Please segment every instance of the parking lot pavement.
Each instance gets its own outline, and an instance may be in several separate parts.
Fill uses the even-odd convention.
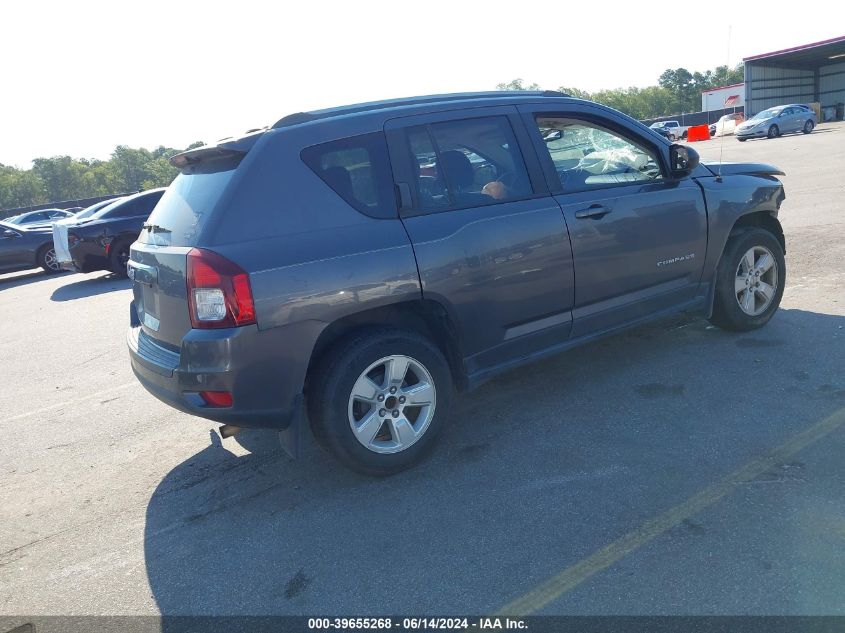
[[[212,431],[217,425],[173,411],[136,386],[123,346],[130,292],[128,282],[103,274],[47,276],[30,272],[0,276],[0,360],[0,614],[377,614],[488,613],[503,608],[521,612],[627,614],[845,614],[845,338],[845,199],[841,177],[845,163],[845,125],[826,124],[811,135],[742,143],[725,138],[724,160],[769,162],[784,168],[787,197],[781,213],[788,243],[788,282],[781,310],[763,330],[739,335],[722,332],[697,316],[681,315],[622,334],[498,378],[457,402],[449,428],[431,459],[409,472],[379,481],[351,474],[310,442],[297,463],[282,455],[271,433],[247,432],[223,441]],[[719,158],[720,140],[695,144],[707,161]]]

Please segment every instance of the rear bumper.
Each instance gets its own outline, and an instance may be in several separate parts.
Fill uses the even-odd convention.
[[[293,366],[284,360],[284,355],[275,344],[273,331],[262,332],[255,326],[214,330],[192,330],[186,335],[178,352],[158,345],[138,327],[132,304],[133,323],[127,334],[127,342],[133,371],[143,386],[158,399],[181,411],[218,422],[249,428],[286,429],[294,419],[300,402],[305,369]],[[202,391],[226,391],[232,394],[232,407],[222,408],[209,406],[198,394]]]

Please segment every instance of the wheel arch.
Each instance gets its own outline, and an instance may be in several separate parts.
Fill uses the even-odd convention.
[[[307,393],[309,378],[324,356],[344,338],[354,332],[375,327],[394,327],[413,330],[428,338],[435,343],[448,363],[455,387],[459,390],[466,390],[467,380],[458,331],[447,309],[439,302],[428,299],[399,302],[346,315],[331,323],[321,331],[314,345],[306,372],[305,389]]]
[[[764,210],[758,210],[740,216],[736,219],[725,237],[725,241],[722,245],[719,257],[715,264],[706,302],[705,314],[708,319],[712,314],[715,296],[714,295],[716,279],[716,268],[726,248],[731,235],[746,228],[762,228],[773,234],[781,246],[785,255],[786,251],[785,237],[782,226],[776,216],[772,212]]]
[[[53,241],[51,240],[43,243],[35,250],[35,254],[34,263],[36,267],[40,267],[43,256],[46,251],[54,247]]]
[[[776,237],[782,248],[784,253],[786,253],[786,247],[785,238],[782,226],[776,216],[767,211],[754,211],[737,218],[729,233],[731,233],[744,227],[761,228],[765,229],[772,233]]]

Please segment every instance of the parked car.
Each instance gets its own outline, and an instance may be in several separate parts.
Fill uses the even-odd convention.
[[[744,121],[744,115],[741,113],[730,113],[722,116],[714,123],[709,125],[709,132],[711,137],[724,136],[734,134],[736,127]]]
[[[769,108],[758,113],[737,127],[735,135],[738,141],[743,142],[751,138],[775,138],[783,134],[795,132],[811,133],[817,124],[817,118],[815,112],[806,105],[796,104],[792,104]]]
[[[89,217],[67,226],[66,244],[60,242],[57,251],[69,254],[71,262],[61,261],[61,268],[87,273],[98,270],[108,270],[120,276],[126,276],[126,263],[129,257],[129,246],[137,237],[144,223],[164,192],[163,187],[128,196],[101,209]]]
[[[46,273],[54,273],[60,270],[53,247],[51,233],[49,227],[30,227],[12,224],[4,221],[0,221],[0,272],[10,272],[32,268],[42,267]]]
[[[44,209],[35,211],[28,212],[6,219],[5,222],[19,226],[23,226],[44,225],[48,226],[51,222],[73,216],[73,214],[61,209]]]
[[[673,141],[687,137],[688,130],[688,126],[683,126],[676,120],[660,121],[662,129],[661,133],[665,135],[670,141]],[[652,124],[653,127],[656,124]]]
[[[656,132],[665,138],[670,140],[674,140],[674,134],[669,131],[669,129],[664,126],[663,122],[653,122],[649,127]]]
[[[53,240],[55,253],[60,266],[69,269],[73,269],[73,260],[68,247],[68,227],[75,225],[81,225],[88,222],[83,222],[104,208],[117,202],[124,199],[123,197],[118,197],[95,203],[70,217],[56,221],[52,224]]]
[[[177,154],[170,160],[181,172],[159,202],[130,251],[128,270],[134,284],[127,340],[132,368],[145,389],[174,408],[222,423],[224,437],[245,426],[281,429],[282,444],[294,455],[306,419],[319,441],[350,468],[383,476],[409,467],[429,451],[448,420],[453,391],[471,389],[499,373],[677,310],[699,310],[719,327],[742,331],[762,327],[778,308],[785,282],[784,237],[776,215],[785,196],[777,168],[759,164],[723,164],[719,181],[691,147],[669,143],[632,118],[598,104],[543,92],[496,92],[403,99],[290,115],[268,129]],[[536,383],[536,390],[565,389],[565,385]],[[474,167],[469,152],[486,159]]]

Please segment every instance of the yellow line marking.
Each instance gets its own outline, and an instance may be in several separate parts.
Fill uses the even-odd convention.
[[[12,422],[32,416],[67,407],[106,395],[126,388],[138,384],[137,382],[130,382],[100,391],[74,400],[66,401],[47,406],[42,408],[24,413],[1,420],[0,424],[8,422]]]
[[[762,457],[749,463],[678,505],[673,507],[540,584],[524,595],[508,603],[499,610],[498,615],[525,616],[536,612],[589,578],[620,560],[675,526],[714,504],[732,492],[737,485],[751,481],[774,466],[783,462],[801,450],[845,425],[845,407],[794,436],[785,443]]]

